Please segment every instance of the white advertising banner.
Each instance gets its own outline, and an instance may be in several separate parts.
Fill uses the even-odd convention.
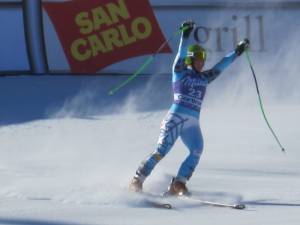
[[[254,3],[262,1],[239,1],[238,5],[234,7],[233,1],[226,1],[227,4],[231,3],[233,7],[227,7],[226,4],[215,1],[173,1],[156,1],[152,0],[151,3],[157,20],[165,38],[171,37],[185,20],[192,20],[196,22],[197,26],[190,38],[191,43],[197,42],[203,45],[208,51],[208,66],[212,65],[216,60],[235,48],[236,44],[241,40],[245,38],[250,39],[252,55],[257,60],[261,61],[266,60],[274,55],[279,53],[283,55],[290,50],[287,46],[295,41],[300,24],[300,7],[297,6],[297,1],[289,1],[291,4],[275,5],[280,1],[264,1],[264,7],[256,7]],[[48,62],[50,71],[70,72],[70,68],[57,34],[49,17],[46,11],[43,11],[44,31]],[[157,55],[153,63],[142,72],[146,74],[161,73],[170,73],[172,62],[176,54],[179,41],[179,35],[169,43],[173,53],[165,53]],[[151,55],[146,55],[128,59],[106,67],[98,72],[108,74],[120,73],[123,74],[131,74]],[[251,4],[251,7],[246,7],[246,4]],[[205,2],[206,6],[202,6]]]

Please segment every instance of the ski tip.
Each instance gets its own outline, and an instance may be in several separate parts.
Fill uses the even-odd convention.
[[[161,209],[173,209],[172,205],[170,203],[162,202],[158,200],[146,199],[145,198],[143,202],[144,206],[149,207]]]
[[[238,204],[233,207],[236,209],[240,209],[241,210],[246,208],[247,207],[243,204]]]
[[[171,204],[165,203],[167,204],[163,204],[163,207],[166,209],[172,209],[173,208]]]

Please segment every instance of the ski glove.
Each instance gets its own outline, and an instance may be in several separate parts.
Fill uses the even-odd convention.
[[[239,56],[248,48],[249,48],[250,43],[248,39],[246,37],[243,41],[239,42],[236,48],[235,49],[236,54]]]
[[[186,21],[181,25],[180,29],[183,30],[183,36],[184,38],[188,38],[190,34],[194,28],[195,23],[192,21]]]

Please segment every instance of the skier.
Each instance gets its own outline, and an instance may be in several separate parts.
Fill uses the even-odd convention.
[[[222,71],[227,67],[239,56],[240,56],[249,45],[249,40],[245,39],[237,45],[234,51],[230,53],[226,56],[210,70],[202,71],[206,58],[206,50],[198,44],[188,45],[188,39],[195,25],[193,21],[187,21],[182,24],[181,29],[183,30],[179,46],[179,50],[174,62],[173,67],[172,83],[174,95],[174,100],[172,105],[161,124],[160,132],[157,149],[145,160],[141,163],[137,170],[135,175],[131,181],[129,187],[130,191],[138,192],[142,191],[144,181],[150,174],[159,161],[169,152],[179,135],[183,142],[189,150],[189,154],[180,167],[176,177],[173,178],[168,188],[168,194],[173,195],[185,195],[189,194],[186,183],[191,177],[199,161],[203,148],[203,139],[199,123],[200,109],[206,90],[207,85],[219,76]]]

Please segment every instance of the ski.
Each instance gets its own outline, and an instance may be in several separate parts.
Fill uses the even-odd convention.
[[[166,202],[162,202],[158,200],[148,199],[147,198],[145,199],[144,200],[145,205],[150,207],[162,209],[171,209],[173,208],[171,204]]]
[[[246,208],[246,205],[244,204],[239,203],[235,204],[229,204],[225,203],[217,202],[208,201],[196,198],[195,198],[188,196],[179,196],[179,198],[185,200],[195,202],[204,205],[219,207],[222,207],[236,209],[242,210]]]
[[[212,201],[203,200],[199,198],[194,197],[191,195],[172,196],[168,196],[163,193],[162,195],[155,194],[147,192],[142,192],[138,193],[142,196],[142,202],[143,206],[161,209],[172,209],[174,208],[172,204],[168,201],[167,202],[168,197],[173,197],[176,199],[183,200],[189,202],[197,203],[200,205],[229,208],[235,209],[242,210],[246,208],[246,205],[241,203],[231,204],[222,202]]]
[[[142,202],[145,206],[154,208],[165,209],[171,209],[173,208],[172,203],[171,205],[168,201],[167,202],[163,196],[155,194],[148,192],[142,192],[138,193],[141,194],[142,198]]]

